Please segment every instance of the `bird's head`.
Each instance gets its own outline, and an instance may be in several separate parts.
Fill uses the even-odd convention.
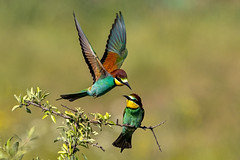
[[[115,70],[110,74],[114,77],[114,81],[117,86],[121,86],[125,85],[131,89],[131,88],[128,82],[127,75],[127,73],[123,70],[121,69],[117,69]]]
[[[139,107],[142,108],[142,103],[141,99],[137,94],[133,93],[129,95],[122,95],[126,98],[127,98],[126,104],[127,102],[126,107],[134,109],[139,108]]]

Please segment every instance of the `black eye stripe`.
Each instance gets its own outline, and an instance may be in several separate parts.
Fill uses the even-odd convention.
[[[136,100],[138,99],[129,99],[132,101],[139,105],[138,101]]]
[[[122,83],[122,80],[120,78],[116,77],[117,80]]]

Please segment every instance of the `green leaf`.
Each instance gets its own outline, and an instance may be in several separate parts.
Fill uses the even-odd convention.
[[[52,113],[49,111],[45,111],[44,114],[50,115]]]
[[[34,94],[33,87],[31,87],[31,94]]]
[[[104,116],[105,119],[109,119],[111,116],[107,111],[106,114]]]
[[[37,87],[37,92],[40,92],[41,91],[39,87]]]
[[[25,99],[26,101],[27,97],[29,101],[29,97],[26,96],[28,95],[25,95],[21,100],[21,104],[25,104]]]
[[[14,95],[15,99],[20,103],[21,103],[21,98],[20,97],[22,96],[18,96]]]
[[[65,126],[58,126],[57,129],[61,129],[66,127]]]
[[[93,143],[95,140],[96,139],[89,139],[86,141]]]
[[[117,125],[112,121],[108,121],[109,124],[112,125]]]
[[[26,109],[25,107],[26,112],[31,114],[31,110],[30,109],[26,107]]]
[[[50,93],[46,93],[44,92],[42,96],[42,100],[46,98],[49,94]]]
[[[33,134],[35,130],[35,127],[32,127],[28,132],[28,137],[32,137]]]
[[[66,114],[73,117],[76,115],[74,114],[73,113],[69,111],[65,111],[65,115]]]
[[[100,119],[104,119],[104,116],[102,114],[98,113],[98,116]]]
[[[32,96],[31,92],[27,89],[27,95],[30,99]]]
[[[11,153],[9,154],[13,155],[16,155],[18,151],[19,146],[19,142],[15,142],[12,147],[11,149]]]
[[[5,143],[6,151],[9,152],[9,150],[11,146],[10,147],[11,140],[14,138],[12,137],[8,139],[6,145]]]
[[[57,107],[53,106],[50,107],[53,109],[57,109]]]
[[[84,153],[82,153],[82,154],[84,158],[84,160],[88,160],[88,159]]]
[[[51,114],[51,118],[54,123],[56,123],[56,120],[54,116],[52,115]]]
[[[94,135],[98,135],[98,132],[94,131],[91,133]]]
[[[18,108],[20,107],[20,105],[16,105],[12,108],[12,112],[13,111]]]
[[[64,143],[62,147],[63,147],[65,151],[68,151],[67,145]]]
[[[58,151],[58,154],[65,154],[67,152],[65,151]]]
[[[49,116],[46,114],[41,118],[44,119]]]

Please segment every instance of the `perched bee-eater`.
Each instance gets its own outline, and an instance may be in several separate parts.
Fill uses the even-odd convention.
[[[113,142],[113,146],[121,148],[121,152],[126,148],[132,148],[131,142],[132,136],[132,135],[136,129],[140,126],[142,121],[144,117],[144,111],[141,99],[138,95],[133,93],[128,96],[125,95],[123,96],[127,98],[126,107],[124,111],[123,118],[123,124],[128,125],[130,126],[123,126],[122,131],[119,137]]]
[[[123,17],[120,11],[117,15],[113,25],[108,38],[106,47],[105,52],[101,60],[101,62],[95,53],[89,42],[87,38],[83,32],[76,18],[74,12],[73,14],[76,28],[78,32],[79,39],[82,51],[85,61],[87,64],[93,79],[93,85],[88,88],[76,93],[60,95],[62,97],[59,99],[66,99],[70,101],[73,101],[77,99],[82,97],[89,96],[98,97],[103,95],[112,89],[116,86],[121,86],[126,85],[131,89],[130,85],[129,85],[126,72],[120,68],[123,62],[127,56],[128,52],[126,48],[126,31]]]

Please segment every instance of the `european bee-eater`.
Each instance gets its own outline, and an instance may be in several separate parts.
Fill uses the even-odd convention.
[[[76,28],[78,32],[79,39],[82,51],[85,61],[87,64],[93,78],[93,85],[88,88],[76,93],[60,95],[62,97],[59,99],[66,99],[70,101],[73,101],[77,99],[82,97],[89,96],[98,97],[103,95],[112,89],[116,86],[121,86],[126,85],[131,89],[130,85],[129,85],[126,72],[120,68],[123,62],[127,56],[128,52],[126,48],[126,31],[123,17],[120,11],[117,15],[113,25],[108,38],[106,47],[105,52],[101,60],[101,62],[95,53],[88,40],[82,30],[76,18],[74,12],[73,14]]]
[[[124,95],[127,99],[126,103],[126,107],[124,111],[123,118],[123,124],[130,125],[128,126],[123,126],[122,131],[119,137],[113,142],[113,146],[121,148],[121,152],[126,148],[132,148],[131,142],[132,136],[132,135],[136,129],[140,126],[142,121],[144,117],[144,111],[141,99],[138,95],[133,93],[128,96]]]

